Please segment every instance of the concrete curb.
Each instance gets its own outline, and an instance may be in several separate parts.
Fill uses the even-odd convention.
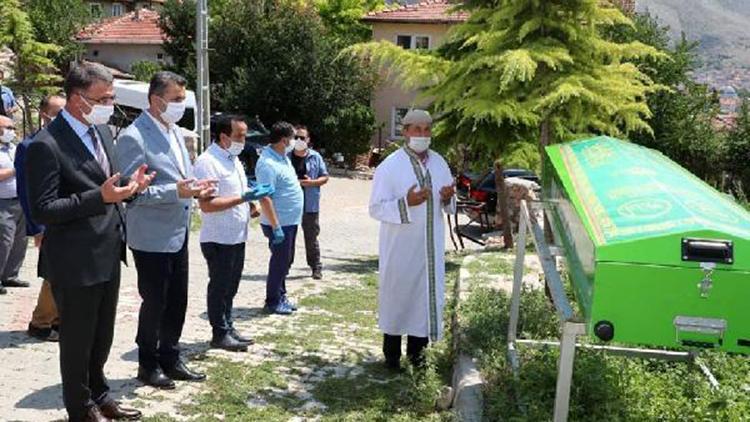
[[[452,387],[454,392],[453,411],[461,422],[478,422],[482,420],[484,403],[483,396],[484,382],[473,358],[461,352],[460,348],[461,342],[461,333],[460,320],[455,312],[451,325],[453,336],[453,348],[457,355],[457,359],[454,365],[454,371],[452,381]],[[457,308],[461,300],[465,299],[468,293],[468,282],[469,272],[464,268],[466,264],[477,257],[470,255],[464,258],[455,286],[454,293],[457,303]]]
[[[366,172],[354,170],[349,170],[341,168],[335,167],[330,167],[328,168],[330,176],[342,177],[359,180],[372,180],[373,176],[372,172]]]

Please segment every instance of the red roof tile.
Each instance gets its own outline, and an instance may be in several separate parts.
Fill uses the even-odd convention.
[[[153,10],[145,9],[128,13],[117,17],[109,18],[91,25],[82,30],[76,37],[79,42],[89,44],[162,44],[164,40],[165,36],[158,24],[159,14]]]
[[[403,5],[398,7],[376,12],[371,12],[361,19],[366,22],[385,22],[408,23],[456,23],[465,21],[469,16],[467,12],[447,13],[456,5],[445,0],[428,0],[417,4]]]

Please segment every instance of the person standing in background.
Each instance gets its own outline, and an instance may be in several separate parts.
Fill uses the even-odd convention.
[[[12,119],[13,113],[17,110],[18,106],[12,90],[6,86],[2,84],[5,74],[0,68],[0,116],[4,116],[8,117]]]
[[[43,279],[36,306],[32,313],[32,317],[27,330],[29,336],[46,341],[59,341],[59,318],[50,283],[45,274],[37,274]],[[26,223],[26,235],[34,238],[35,247],[40,248],[43,237],[44,226],[35,223],[31,217],[26,188],[26,180],[24,171],[26,154],[29,145],[32,141],[34,134],[23,141],[16,147],[15,161],[17,193]],[[51,95],[43,98],[39,107],[40,131],[48,126],[65,106],[66,100],[60,95]],[[43,259],[40,253],[39,260]]]
[[[5,116],[0,116],[0,280],[4,292],[7,287],[29,287],[29,282],[19,280],[19,273],[25,257],[27,246],[25,218],[18,197],[16,186],[16,172],[14,164],[16,148],[15,143],[17,139],[13,120]]]
[[[302,228],[304,236],[307,263],[312,272],[312,278],[316,280],[322,279],[322,270],[321,255],[318,237],[320,233],[319,215],[320,211],[320,188],[328,182],[329,177],[325,163],[321,155],[311,147],[309,132],[306,126],[297,124],[295,137],[294,150],[289,156],[304,192],[304,210],[302,218]]]
[[[297,230],[302,218],[303,206],[303,193],[296,173],[287,155],[293,151],[294,126],[286,122],[277,122],[272,127],[270,134],[270,143],[263,151],[256,167],[257,183],[270,185],[274,190],[271,200],[278,219],[278,224],[274,225],[267,214],[261,214],[261,225],[264,235],[268,238],[271,255],[269,263],[266,289],[265,312],[289,316],[297,307],[287,298],[286,279],[292,262]]]

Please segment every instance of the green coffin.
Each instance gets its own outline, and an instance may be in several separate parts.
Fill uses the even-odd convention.
[[[546,147],[548,157],[543,190],[550,204],[548,216],[557,242],[564,250],[577,301],[588,324],[589,332],[601,339],[625,343],[688,348],[703,347],[750,354],[750,214],[726,196],[715,190],[660,153],[634,144],[607,137],[597,138]]]

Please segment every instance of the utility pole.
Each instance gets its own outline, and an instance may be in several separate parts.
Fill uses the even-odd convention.
[[[198,97],[198,132],[200,136],[200,141],[198,147],[198,152],[203,151],[209,143],[210,139],[210,99],[208,39],[208,9],[207,0],[198,0],[196,3],[197,10],[196,31],[197,38],[196,42],[197,70],[197,88],[196,93]]]

